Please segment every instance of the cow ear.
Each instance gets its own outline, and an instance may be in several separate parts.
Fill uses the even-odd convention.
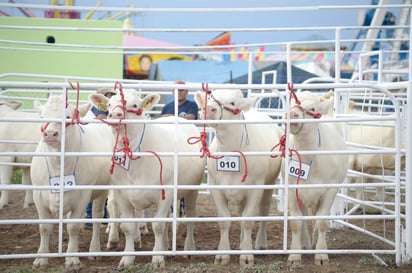
[[[321,102],[322,102],[334,96],[334,92],[335,91],[331,90],[329,91],[322,96],[320,98]]]
[[[194,95],[194,99],[197,104],[199,108],[199,109],[203,109],[205,106],[205,96],[204,92],[200,91],[196,91]]]
[[[149,94],[145,96],[142,101],[142,105],[145,110],[149,110],[153,108],[153,106],[157,104],[158,103],[160,99],[160,95],[156,94]]]
[[[18,109],[23,105],[22,102],[15,100],[5,100],[4,102],[11,108],[14,110],[17,110]]]
[[[321,114],[331,114],[329,113],[333,112],[334,106],[334,98],[335,97],[331,96],[328,98],[323,97],[320,101],[320,107],[319,112],[320,110]],[[332,112],[331,110],[332,108]]]
[[[254,107],[255,103],[256,103],[257,97],[252,97],[254,98],[244,98],[241,103],[239,107],[241,110],[246,111],[247,111]]]
[[[91,104],[89,101],[88,103],[80,105],[79,105],[78,109],[79,111],[79,115],[82,117],[84,117],[87,113],[89,110],[91,106]]]
[[[33,103],[33,106],[36,111],[40,113],[43,107],[43,105],[39,100],[35,100]]]
[[[89,102],[95,106],[98,107],[102,105],[106,105],[106,107],[109,100],[109,99],[103,95],[99,94],[90,94],[89,97]]]

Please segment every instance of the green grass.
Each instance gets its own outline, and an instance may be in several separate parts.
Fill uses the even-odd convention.
[[[14,171],[12,177],[11,183],[14,184],[21,184],[22,182],[22,171],[20,170],[16,170],[18,171]]]

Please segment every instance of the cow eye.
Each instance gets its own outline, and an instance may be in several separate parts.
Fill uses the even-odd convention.
[[[71,119],[71,116],[68,115],[67,117],[66,115],[66,119]]]
[[[133,106],[133,108],[137,108],[137,104],[133,104],[132,108]]]
[[[235,103],[233,102],[231,102],[230,105],[235,106]]]

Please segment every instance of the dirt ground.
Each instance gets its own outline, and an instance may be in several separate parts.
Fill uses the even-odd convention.
[[[121,256],[107,257],[101,257],[97,260],[90,260],[86,257],[81,257],[83,267],[80,272],[96,273],[123,272],[213,272],[221,273],[232,272],[337,272],[341,273],[346,272],[412,272],[412,264],[408,264],[397,267],[393,255],[379,255],[386,265],[381,264],[369,254],[329,254],[330,263],[326,266],[313,266],[313,255],[303,255],[302,264],[298,266],[286,267],[287,255],[255,255],[255,265],[240,267],[238,263],[238,257],[233,255],[229,266],[213,265],[214,255],[195,255],[188,259],[181,256],[166,256],[166,268],[154,270],[151,267],[151,256],[136,256],[135,266],[121,270],[116,269]],[[21,253],[36,253],[39,243],[39,235],[38,226],[33,224],[18,224],[12,225],[0,224],[0,254]],[[376,240],[346,227],[345,228],[332,230],[328,233],[328,249],[390,249],[390,247]],[[34,259],[0,259],[0,272],[63,272],[64,258],[50,258],[50,269],[43,271],[35,271],[30,268]],[[197,223],[195,228],[196,249],[209,250],[216,250],[219,238],[219,230],[216,222],[209,222],[205,223]],[[17,191],[12,191],[10,205],[0,212],[0,220],[10,219],[37,218],[37,213],[34,205],[28,209],[22,209],[23,199],[23,192]],[[282,249],[283,227],[283,222],[269,222],[268,227],[268,244],[270,249]],[[215,207],[209,195],[199,195],[198,215],[202,217],[209,216],[215,216]],[[383,230],[388,238],[393,238],[393,223],[389,221],[384,222],[373,220],[363,224],[379,231]],[[231,249],[239,249],[239,223],[233,222],[231,229]],[[81,251],[87,251],[90,240],[91,230],[85,229],[81,231],[80,244]],[[149,225],[149,233],[142,238],[143,244],[142,248],[136,250],[149,251],[153,248],[153,234]],[[177,245],[178,249],[183,249],[184,237],[184,228],[179,229]],[[51,249],[57,249],[57,226],[51,241]],[[101,228],[102,247],[106,247],[107,235],[104,228]],[[121,243],[117,251],[122,251],[124,241],[122,236]],[[63,240],[67,244],[67,235]]]

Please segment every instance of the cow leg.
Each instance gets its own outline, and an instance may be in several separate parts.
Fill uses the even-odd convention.
[[[125,237],[125,246],[124,251],[135,251],[135,246],[134,241],[136,229],[136,223],[124,222],[120,224],[120,227]],[[134,213],[135,209],[131,206],[128,204],[123,204],[123,207],[121,203],[122,200],[117,199],[119,207],[120,215],[121,218],[133,218],[135,214]],[[119,264],[118,268],[120,269],[124,267],[129,266],[134,264],[135,256],[123,256]]]
[[[78,252],[79,250],[79,244],[78,242],[79,238],[80,224],[78,223],[68,223],[67,225],[67,229],[69,237],[68,244],[67,252]],[[81,265],[79,257],[66,257],[65,262],[65,269],[66,271],[75,272],[79,271],[81,267]],[[76,213],[78,215],[73,215],[74,213],[72,213],[71,217],[74,218],[79,218],[84,214],[80,213]],[[82,207],[85,209],[86,207],[87,206]]]
[[[167,250],[168,244],[167,228],[167,223],[163,222],[153,222],[152,225],[153,233],[154,231],[155,241],[153,251],[163,251]],[[172,202],[171,198],[166,198],[166,200],[163,200],[158,203],[158,207],[154,217],[167,217],[170,209]],[[155,268],[161,268],[165,267],[165,263],[164,256],[160,255],[154,255],[152,258],[152,266]],[[166,194],[166,196],[170,196],[172,194]]]
[[[361,200],[361,201],[364,200],[363,191],[363,187],[356,187],[355,190],[356,195],[356,199]],[[362,183],[363,181],[363,179],[359,177],[358,177],[356,178],[355,179],[355,183]]]
[[[302,248],[301,241],[302,237],[303,221],[301,220],[292,220],[289,222],[291,233],[291,243],[290,250],[301,250]],[[299,209],[296,198],[295,190],[289,190],[288,195],[288,204],[291,217],[292,216],[302,216],[303,212]],[[301,254],[297,253],[298,254],[290,254],[287,261],[287,267],[292,265],[301,263]]]
[[[106,231],[109,235],[108,236],[108,241],[106,246],[107,250],[114,250],[118,247],[120,239],[119,238],[119,223],[115,222],[109,222]],[[119,218],[120,214],[119,210],[115,202],[115,194],[113,190],[110,190],[108,196],[107,208],[108,210],[109,218]]]
[[[224,198],[223,194],[216,190],[211,190],[212,196],[214,200],[217,209],[217,213],[219,217],[230,217],[230,212],[228,206],[228,201]],[[218,247],[218,250],[230,250],[229,233],[231,222],[229,221],[222,221],[218,223],[220,228],[220,239]],[[220,254],[215,256],[214,264],[228,265],[230,262],[230,255],[226,254]]]
[[[49,249],[50,237],[53,227],[53,224],[39,224],[40,239],[40,243],[39,248],[37,253],[41,254],[42,253],[49,253]],[[48,265],[48,258],[36,258],[33,263],[33,268],[40,268],[47,267]]]
[[[251,190],[247,196],[246,202],[242,213],[242,217],[251,217],[257,215],[258,203],[262,198],[263,190]],[[242,237],[241,235],[240,250],[252,250],[253,248],[252,233],[254,225],[254,221],[242,221],[241,223]],[[240,257],[240,265],[246,265],[244,264],[254,265],[254,256],[251,254],[241,254]]]
[[[139,222],[135,223],[135,225],[136,230],[135,233],[135,237],[134,241],[136,245],[137,244],[139,248],[143,248],[142,247],[140,226],[141,222]],[[135,209],[135,218],[142,218],[143,216],[143,210],[137,209]]]
[[[267,249],[267,242],[266,221],[260,221],[258,231],[256,236],[255,245],[255,249],[259,250],[263,249]],[[264,189],[262,198],[259,205],[259,216],[268,216],[271,204],[272,198],[273,190],[265,190]]]
[[[100,230],[101,224],[100,222],[98,223],[93,223],[92,238],[90,243],[89,250],[91,252],[100,252],[101,248],[100,243]],[[93,201],[92,212],[92,217],[95,218],[103,218],[104,214],[104,208],[106,200],[106,194],[101,194],[97,199]],[[93,256],[88,258],[93,259]]]
[[[193,191],[189,191],[187,195],[186,193],[185,200],[185,213],[187,217],[196,217],[196,201],[198,196],[198,192],[199,191],[195,190]],[[186,228],[187,228],[185,241],[184,250],[195,250],[194,228],[194,223],[192,222],[187,222],[186,224]]]
[[[315,228],[318,232],[318,238],[315,249],[318,250],[327,250],[326,235],[328,228],[328,220],[315,220]],[[337,191],[336,189],[328,189],[325,194],[323,199],[322,199],[317,212],[316,215],[321,216],[326,216],[330,214],[330,209],[332,205],[336,195]],[[329,261],[328,254],[315,254],[314,264],[319,265],[328,265]]]
[[[290,221],[290,227],[292,235],[291,245],[290,249],[293,250],[300,250],[302,249],[301,242],[301,238],[302,234],[301,232],[303,224],[301,220],[292,220],[294,221]],[[290,254],[288,258],[287,265],[290,266],[294,264],[302,263],[301,262],[301,254]],[[296,216],[298,215],[294,215],[292,216]]]
[[[53,228],[53,224],[39,224],[40,240],[40,244],[37,253],[41,254],[44,253],[49,253],[50,236]],[[52,217],[50,212],[47,207],[43,206],[43,203],[40,191],[34,191],[33,194],[36,207],[39,217],[39,219],[51,219]],[[48,265],[48,257],[42,258],[35,258],[33,264],[33,268],[46,268]]]
[[[0,166],[0,180],[2,185],[8,185],[11,183],[12,173],[12,167],[10,166]],[[9,191],[7,190],[3,190],[2,192],[1,190],[0,203],[0,210],[7,206],[9,201]],[[10,159],[9,159],[6,158],[2,160],[9,162]]]
[[[32,185],[30,173],[30,168],[23,168],[22,171],[22,184],[25,185]],[[32,190],[26,190],[25,192],[25,196],[23,208],[27,208],[34,203],[33,199],[33,195]]]
[[[140,232],[141,235],[145,235],[149,233],[148,226],[146,222],[142,222],[138,224]],[[148,217],[147,212],[147,210],[145,209],[143,210],[139,210],[139,212],[135,212],[140,216],[140,214],[142,218],[146,218]]]

